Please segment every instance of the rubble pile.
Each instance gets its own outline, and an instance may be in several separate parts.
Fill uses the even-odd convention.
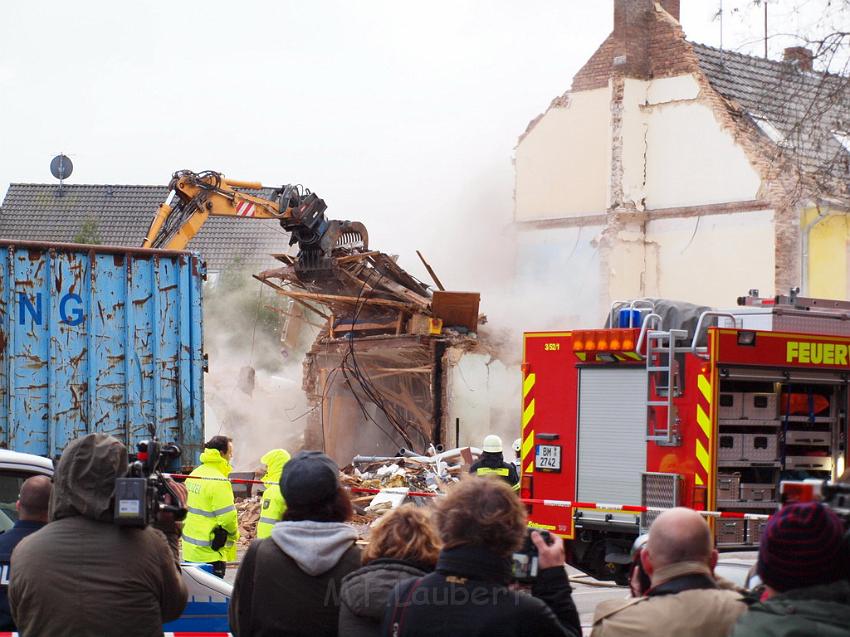
[[[235,503],[237,513],[240,538],[238,542],[238,548],[246,548],[256,536],[258,522],[260,517],[261,505],[261,497],[258,495],[242,499],[237,499]]]
[[[384,514],[408,499],[403,490],[418,493],[443,493],[448,486],[459,480],[472,460],[472,450],[459,449],[432,456],[413,456],[388,458],[358,457],[340,472],[340,484],[349,489],[368,489],[391,490],[383,494],[362,493],[357,490],[349,492],[355,514],[349,523],[356,531],[360,540],[367,540],[371,525]],[[256,496],[237,500],[236,504],[240,533],[239,547],[246,548],[255,537],[261,508],[261,496]],[[432,499],[422,496],[412,496],[413,500],[427,505]]]

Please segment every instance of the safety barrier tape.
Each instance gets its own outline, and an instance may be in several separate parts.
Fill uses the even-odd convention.
[[[573,501],[529,498],[520,498],[521,502],[528,504],[536,504],[544,506],[585,510],[595,510],[630,513],[664,512],[670,507],[661,507]],[[437,497],[445,494],[440,493],[411,491],[389,488],[382,489],[361,487],[347,487],[351,492],[375,494],[386,493],[416,497]],[[696,511],[704,517],[755,520],[767,520],[771,514],[759,514],[724,511]],[[199,479],[225,481],[241,483],[265,484],[261,481],[253,480],[206,477],[198,477],[192,479]],[[179,474],[165,474],[175,478],[187,478],[190,476]]]

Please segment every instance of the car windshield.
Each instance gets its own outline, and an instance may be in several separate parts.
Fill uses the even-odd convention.
[[[36,473],[31,473],[8,471],[3,471],[0,474],[0,532],[4,532],[13,527],[18,518],[18,514],[16,508],[16,503],[20,493],[21,486],[26,479],[34,475],[40,475]]]

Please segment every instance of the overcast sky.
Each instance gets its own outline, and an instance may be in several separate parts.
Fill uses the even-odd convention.
[[[487,287],[466,247],[500,250],[501,230],[511,221],[514,144],[529,122],[569,87],[572,76],[612,29],[612,0],[431,0],[427,2],[314,0],[262,2],[47,1],[3,3],[0,34],[0,193],[12,182],[54,182],[49,172],[50,159],[62,150],[72,158],[75,170],[68,183],[166,184],[175,169],[215,169],[235,178],[262,181],[266,186],[299,181],[327,199],[330,217],[364,220],[374,248],[402,255],[402,264],[424,277],[413,251],[418,248],[429,256],[451,289]],[[762,11],[747,7],[752,0],[725,0],[724,46],[761,52]],[[690,39],[718,47],[721,27],[715,16],[720,0],[682,0],[682,23]],[[778,30],[793,30],[817,16],[825,0],[777,0],[771,10]],[[778,4],[803,4],[803,12],[792,12]]]

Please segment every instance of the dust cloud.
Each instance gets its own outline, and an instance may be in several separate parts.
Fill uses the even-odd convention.
[[[304,335],[307,345],[284,346],[279,333],[286,323],[270,307],[286,307],[271,290],[245,273],[239,273],[230,280],[213,282],[205,291],[204,312],[204,345],[209,358],[209,370],[205,378],[205,440],[220,433],[232,437],[234,445],[233,468],[237,471],[250,471],[260,468],[260,457],[271,448],[283,448],[293,453],[302,447],[309,406],[302,388],[302,360],[315,332]],[[253,390],[246,381],[245,368],[255,368]]]

